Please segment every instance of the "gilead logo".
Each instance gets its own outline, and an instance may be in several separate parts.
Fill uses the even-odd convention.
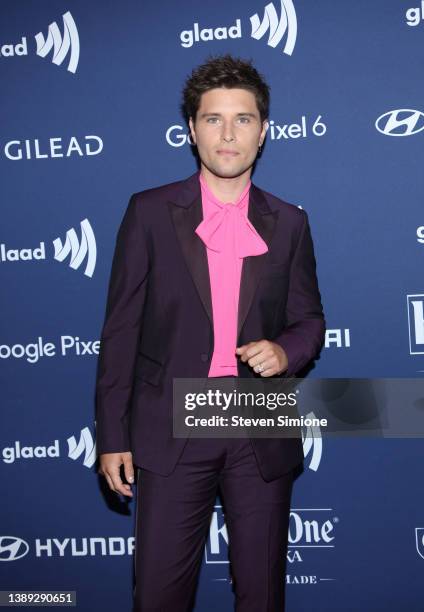
[[[68,158],[72,156],[86,157],[98,155],[103,151],[103,141],[98,135],[87,135],[79,139],[73,135],[68,141],[64,142],[61,137],[53,137],[42,143],[39,139],[29,140],[12,140],[7,142],[4,146],[4,154],[6,158],[12,161],[49,159],[58,158]]]

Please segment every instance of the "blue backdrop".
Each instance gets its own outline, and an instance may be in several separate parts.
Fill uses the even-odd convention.
[[[131,193],[189,176],[197,169],[179,109],[182,84],[192,68],[211,54],[227,52],[252,60],[272,86],[271,127],[253,179],[257,185],[308,211],[315,245],[319,281],[328,328],[326,344],[311,377],[422,377],[424,371],[423,190],[424,88],[422,76],[424,53],[424,3],[417,0],[332,1],[328,0],[250,0],[214,3],[124,0],[116,2],[2,0],[0,12],[1,129],[0,136],[1,201],[0,262],[2,297],[0,364],[2,376],[1,438],[0,589],[76,590],[79,610],[131,611],[134,502],[118,502],[95,472],[94,382],[110,267],[117,230]],[[288,611],[421,611],[424,562],[424,506],[421,439],[313,440],[305,443],[305,472],[294,485],[287,569]],[[196,610],[233,609],[227,558],[227,536],[218,498],[200,577]]]

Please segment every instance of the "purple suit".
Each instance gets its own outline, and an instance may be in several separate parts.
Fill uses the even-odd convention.
[[[96,395],[97,454],[132,450],[134,464],[163,475],[171,474],[187,440],[172,437],[172,393],[174,377],[200,378],[207,377],[214,345],[210,286],[206,247],[194,231],[203,218],[198,172],[187,179],[138,193],[132,196],[118,232],[109,288],[105,322],[102,332]],[[269,248],[268,253],[243,259],[238,315],[238,346],[263,338],[279,343],[287,353],[289,366],[285,376],[293,376],[317,355],[324,341],[325,323],[317,281],[314,251],[306,212],[275,197],[251,184],[248,217]],[[303,460],[302,444],[299,439],[256,439],[251,441],[263,480],[270,481],[289,471]],[[238,377],[259,377],[249,366],[238,359]]]
[[[206,247],[195,231],[203,216],[198,172],[186,180],[133,194],[119,230],[110,281],[105,323],[102,332],[97,387],[97,453],[132,451],[138,471],[136,531],[134,612],[186,612],[192,609],[205,541],[217,492],[222,494],[237,612],[280,612],[284,609],[285,557],[294,467],[303,461],[302,441],[297,438],[276,439],[254,438],[245,440],[174,438],[172,434],[173,378],[207,378],[214,346],[210,282]],[[306,213],[251,185],[247,216],[269,248],[265,254],[243,258],[238,311],[237,347],[260,338],[278,342],[287,353],[289,366],[284,376],[293,376],[317,355],[324,341],[325,324],[315,270],[313,246]],[[260,377],[247,364],[238,360],[238,377]]]

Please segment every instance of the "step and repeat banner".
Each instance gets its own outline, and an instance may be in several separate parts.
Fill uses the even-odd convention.
[[[1,301],[0,590],[74,590],[79,610],[131,611],[134,549],[134,501],[120,501],[96,473],[94,385],[108,281],[117,229],[132,193],[190,176],[197,167],[180,109],[182,85],[193,68],[212,54],[228,53],[252,60],[271,85],[272,103],[266,143],[252,179],[258,186],[308,211],[315,246],[318,275],[327,325],[325,345],[310,378],[422,378],[424,370],[424,79],[424,3],[417,0],[273,0],[216,1],[212,3],[161,1],[2,0],[0,14],[1,129],[0,133],[1,209],[0,242]],[[338,612],[423,610],[424,543],[423,442],[419,437],[325,439],[317,433],[304,439],[305,469],[294,486],[287,561],[287,610]],[[197,612],[233,609],[228,559],[228,536],[218,496],[204,555],[196,604]]]

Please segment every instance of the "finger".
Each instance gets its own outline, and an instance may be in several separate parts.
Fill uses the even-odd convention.
[[[239,355],[243,355],[249,348],[252,344],[255,344],[252,342],[250,342],[246,344],[236,348],[236,353]]]
[[[249,365],[251,365],[249,360],[253,357],[257,356],[262,350],[261,341],[256,341],[258,342],[253,342],[249,343],[249,344],[244,352],[241,357],[241,360],[244,362],[248,361]]]
[[[104,475],[108,484],[109,488],[113,491],[115,492],[115,489],[112,480],[108,474],[106,472]]]
[[[268,377],[273,376],[278,372],[278,368],[276,366],[272,365],[268,367],[261,373],[262,378],[263,377]]]
[[[261,377],[269,377],[274,376],[277,372],[278,371],[274,368],[270,368],[272,369],[268,369],[265,373],[265,371],[261,373]]]
[[[248,362],[251,367],[254,368],[258,365],[263,365],[265,368],[265,362],[268,362],[268,368],[270,364],[270,360],[272,360],[273,354],[270,350],[261,350],[261,351],[250,358]]]
[[[254,371],[262,376],[267,375],[268,375],[269,371],[273,369],[271,365],[265,361],[260,364],[254,367]]]
[[[131,497],[133,496],[130,485],[123,483],[119,472],[119,468],[113,471],[109,470],[109,475],[111,478],[115,491],[120,493],[123,495]]]
[[[124,465],[124,471],[126,480],[131,484],[135,483],[134,482],[134,470],[132,461],[130,457],[125,457],[123,461]]]
[[[265,377],[273,376],[279,372],[281,368],[280,369],[280,365],[278,357],[273,353],[270,359],[267,360],[267,365],[266,370],[265,370],[260,374]]]

